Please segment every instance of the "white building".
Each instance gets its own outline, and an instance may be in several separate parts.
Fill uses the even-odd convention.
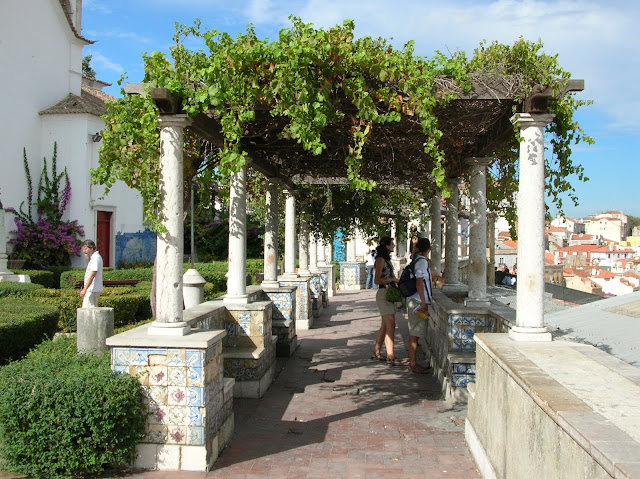
[[[106,199],[100,199],[104,189],[91,185],[89,169],[97,167],[99,139],[95,134],[103,129],[104,121],[98,116],[104,112],[104,100],[109,97],[99,89],[106,84],[86,79],[83,85],[82,66],[82,48],[92,42],[81,35],[82,0],[4,0],[0,17],[0,55],[4,72],[0,77],[0,90],[5,113],[0,123],[0,141],[3,153],[0,157],[0,197],[4,206],[18,208],[27,198],[27,183],[23,166],[23,148],[26,150],[34,186],[35,195],[44,157],[50,162],[55,141],[58,152],[58,173],[67,168],[72,190],[71,202],[65,214],[65,219],[76,220],[84,227],[86,237],[97,241],[106,265],[114,265],[117,233],[132,233],[144,230],[141,198],[137,191],[129,189],[122,183],[116,184]],[[5,226],[9,232],[14,229],[12,214],[7,214]],[[82,258],[74,258],[74,266],[84,265]]]

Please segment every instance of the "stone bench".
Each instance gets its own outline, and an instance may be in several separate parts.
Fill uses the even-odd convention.
[[[466,429],[466,440],[484,478],[509,477],[571,478],[576,477],[603,478],[623,478],[640,477],[640,370],[590,345],[560,340],[548,342],[519,342],[511,340],[507,334],[476,334],[477,347],[476,383],[469,386],[469,402]]]

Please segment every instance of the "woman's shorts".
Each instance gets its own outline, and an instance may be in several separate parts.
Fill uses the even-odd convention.
[[[394,315],[395,317],[396,309],[395,304],[390,302],[386,300],[386,294],[387,288],[378,288],[376,295],[376,303],[378,307],[381,316],[388,315]]]

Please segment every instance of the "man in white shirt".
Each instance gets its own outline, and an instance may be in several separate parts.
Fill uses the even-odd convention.
[[[85,240],[82,245],[82,250],[87,259],[87,265],[84,278],[84,284],[79,296],[83,298],[83,303],[82,308],[93,308],[98,306],[98,299],[103,288],[103,281],[102,277],[103,265],[103,260],[96,248],[95,243],[91,240]]]
[[[374,249],[372,249],[367,256],[366,267],[367,272],[366,283],[366,289],[377,289],[377,286],[374,281],[375,265],[375,253],[376,253]]]
[[[426,238],[419,238],[415,244],[415,248],[419,256],[415,257],[414,271],[416,279],[416,284],[417,292],[408,298],[408,305],[409,341],[408,347],[409,363],[409,371],[416,373],[422,374],[431,372],[432,368],[426,368],[417,363],[416,355],[419,337],[426,337],[426,319],[428,312],[428,305],[431,304],[432,292],[431,286],[432,282],[431,273],[427,258],[427,255],[430,249],[430,241]]]

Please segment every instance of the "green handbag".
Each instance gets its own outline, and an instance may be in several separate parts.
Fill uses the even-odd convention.
[[[403,301],[404,298],[402,294],[398,288],[394,285],[390,284],[387,288],[386,295],[386,300],[393,303],[399,302]]]

